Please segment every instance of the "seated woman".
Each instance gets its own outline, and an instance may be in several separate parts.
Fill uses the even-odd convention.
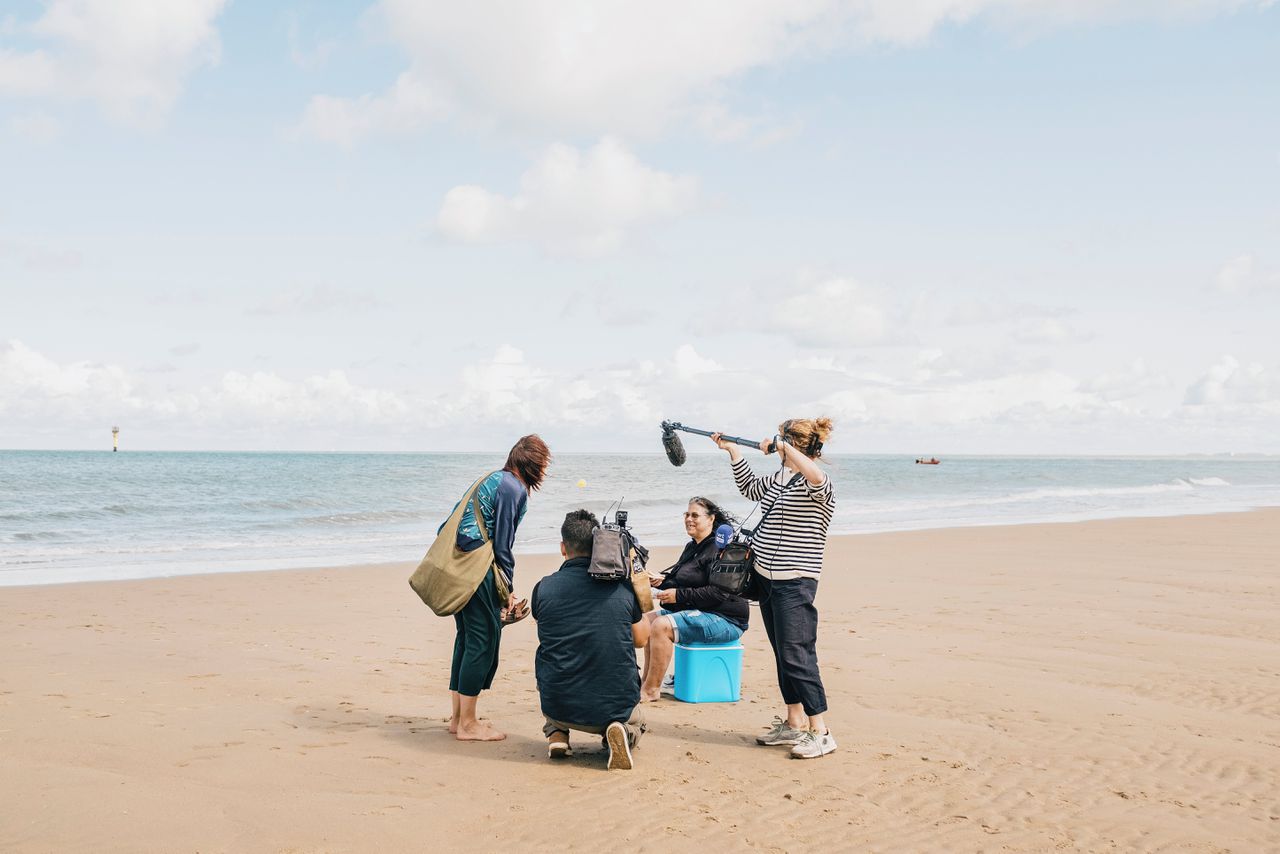
[[[725,644],[735,642],[748,627],[748,601],[709,584],[709,569],[718,556],[713,533],[720,524],[732,524],[730,517],[723,510],[706,498],[696,497],[691,499],[684,517],[685,530],[692,537],[675,564],[663,572],[663,577],[650,579],[660,609],[644,614],[651,627],[642,676],[641,702],[659,700],[662,680],[671,661],[675,642]]]

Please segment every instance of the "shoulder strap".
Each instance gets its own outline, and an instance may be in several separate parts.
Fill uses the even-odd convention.
[[[497,472],[492,472],[477,481],[467,499],[468,503],[472,503],[472,511],[478,527],[484,541],[489,541],[490,537],[478,502],[476,499],[480,486],[490,477]]]
[[[804,478],[803,474],[797,473],[785,484],[781,488],[776,499],[770,505],[768,509],[764,512],[756,526],[758,531],[774,508],[781,502],[786,491]]]

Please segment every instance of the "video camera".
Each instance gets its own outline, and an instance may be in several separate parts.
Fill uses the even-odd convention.
[[[614,513],[614,522],[604,521],[593,533],[592,553],[587,575],[596,580],[614,582],[630,580],[633,575],[644,573],[649,554],[647,549],[639,545],[627,524],[629,515],[627,511],[619,509]]]

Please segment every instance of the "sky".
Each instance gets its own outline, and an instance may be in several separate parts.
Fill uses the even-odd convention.
[[[786,417],[833,417],[830,453],[1129,454],[1280,453],[1280,4],[1267,0],[736,0],[732,2],[249,2],[242,0],[6,0],[0,6],[0,448],[107,449],[114,424],[126,450],[493,451],[536,431],[557,451],[657,452],[661,419],[752,437],[772,434]]]

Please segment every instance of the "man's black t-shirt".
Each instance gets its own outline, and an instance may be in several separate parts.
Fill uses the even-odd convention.
[[[597,726],[628,719],[639,700],[640,685],[631,626],[643,617],[630,583],[596,581],[587,575],[588,558],[572,558],[534,587],[530,603],[540,642],[535,658],[535,672],[544,715],[560,722]]]

